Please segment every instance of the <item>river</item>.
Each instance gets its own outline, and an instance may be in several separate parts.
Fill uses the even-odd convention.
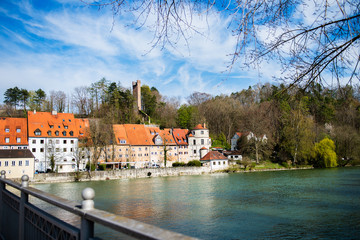
[[[55,194],[64,198],[81,202],[81,191],[86,187],[92,187],[95,191],[95,207],[101,209],[187,235],[204,239],[338,239],[360,239],[360,168],[336,168],[334,169],[318,169],[304,170],[203,175],[199,176],[164,177],[140,179],[69,183],[40,184],[34,186],[44,191]],[[107,239],[118,239],[112,231],[102,228],[96,227],[97,235]]]

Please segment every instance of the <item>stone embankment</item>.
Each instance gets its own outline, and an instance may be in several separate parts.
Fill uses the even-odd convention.
[[[110,171],[95,171],[90,173],[86,172],[74,173],[57,173],[35,174],[33,179],[31,179],[31,183],[49,183],[62,182],[85,181],[114,180],[115,179],[132,179],[136,178],[159,177],[173,176],[194,175],[199,175],[212,173],[210,167],[177,167],[175,168],[161,168],[139,169],[116,170]]]

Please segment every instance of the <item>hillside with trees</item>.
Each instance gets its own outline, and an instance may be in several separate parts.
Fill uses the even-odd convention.
[[[194,92],[187,99],[187,103],[181,105],[179,99],[165,97],[154,87],[150,87],[145,85],[141,87],[143,111],[150,117],[152,124],[157,124],[162,128],[178,127],[192,129],[197,123],[206,123],[210,131],[214,146],[229,148],[230,139],[237,132],[252,132],[257,138],[250,139],[240,138],[237,145],[242,155],[258,161],[267,160],[278,163],[297,165],[311,164],[320,167],[342,166],[350,162],[358,162],[360,158],[360,136],[359,132],[360,124],[360,90],[358,86],[347,86],[334,89],[327,88],[317,83],[311,83],[306,89],[281,85],[274,85],[268,84],[258,85],[227,95],[212,96],[205,93]],[[130,89],[123,88],[119,83],[112,82],[103,78],[90,86],[76,87],[70,97],[61,91],[52,91],[48,94],[40,89],[33,91],[15,87],[6,90],[4,103],[1,116],[12,117],[25,116],[28,110],[45,111],[72,112],[78,117],[85,117],[91,119],[99,119],[106,124],[145,123],[142,113],[138,112],[135,107],[134,98]],[[266,136],[266,142],[260,140],[262,136]]]

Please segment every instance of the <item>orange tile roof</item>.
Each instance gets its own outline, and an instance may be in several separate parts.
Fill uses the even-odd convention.
[[[126,129],[125,129],[124,125],[116,124],[113,125],[114,136],[116,140],[116,144],[129,144],[128,138],[126,133]],[[125,141],[125,143],[122,143],[122,141]]]
[[[171,129],[163,129],[165,130],[161,130],[160,135],[163,139],[164,140],[165,140],[166,145],[176,145],[176,142],[173,136],[172,131]]]
[[[200,124],[196,125],[196,126],[193,130],[207,129],[204,127]]]
[[[153,137],[150,133],[148,128],[143,125],[139,124],[124,124],[124,126],[129,142],[130,145],[152,145],[153,143],[152,139]]]
[[[25,118],[0,118],[0,145],[28,145],[27,128],[27,119]],[[7,144],[5,138],[9,138],[9,142]],[[16,142],[19,137],[20,139],[20,143]]]
[[[89,132],[90,128],[89,119],[75,119],[75,123],[77,130],[79,139],[84,138],[88,138],[89,136]]]
[[[207,153],[204,157],[199,160],[203,161],[218,160],[227,160],[227,159],[224,155],[217,151],[211,151]]]
[[[175,140],[178,145],[188,145],[187,138],[187,136],[186,136],[189,132],[189,130],[187,129],[182,129],[176,128],[174,129],[173,130],[173,135]]]
[[[65,137],[72,137],[77,138],[79,135],[75,120],[74,115],[70,113],[61,113],[53,114],[49,112],[36,112],[28,111],[28,137],[59,137],[57,138]],[[36,131],[39,131],[40,135],[35,134]]]

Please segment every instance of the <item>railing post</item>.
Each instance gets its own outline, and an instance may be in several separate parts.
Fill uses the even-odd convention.
[[[3,200],[3,192],[5,189],[5,184],[4,182],[0,182],[0,236],[2,236],[3,217],[3,205],[4,207]],[[0,177],[1,179],[5,179],[6,175],[6,171],[4,170],[1,171],[1,175]]]
[[[22,188],[27,188],[29,184],[29,179],[28,175],[23,175],[21,178],[21,195],[19,211],[19,240],[24,240],[25,238],[25,231],[24,233],[25,225],[25,204],[28,203],[28,194],[24,192]]]
[[[83,240],[87,240],[94,237],[94,222],[89,220],[84,216],[82,216],[81,222],[81,226],[80,239]],[[91,188],[85,188],[82,192],[82,199],[83,197],[82,205],[82,209],[86,211],[94,209],[94,202],[93,200],[95,196],[95,191]]]

